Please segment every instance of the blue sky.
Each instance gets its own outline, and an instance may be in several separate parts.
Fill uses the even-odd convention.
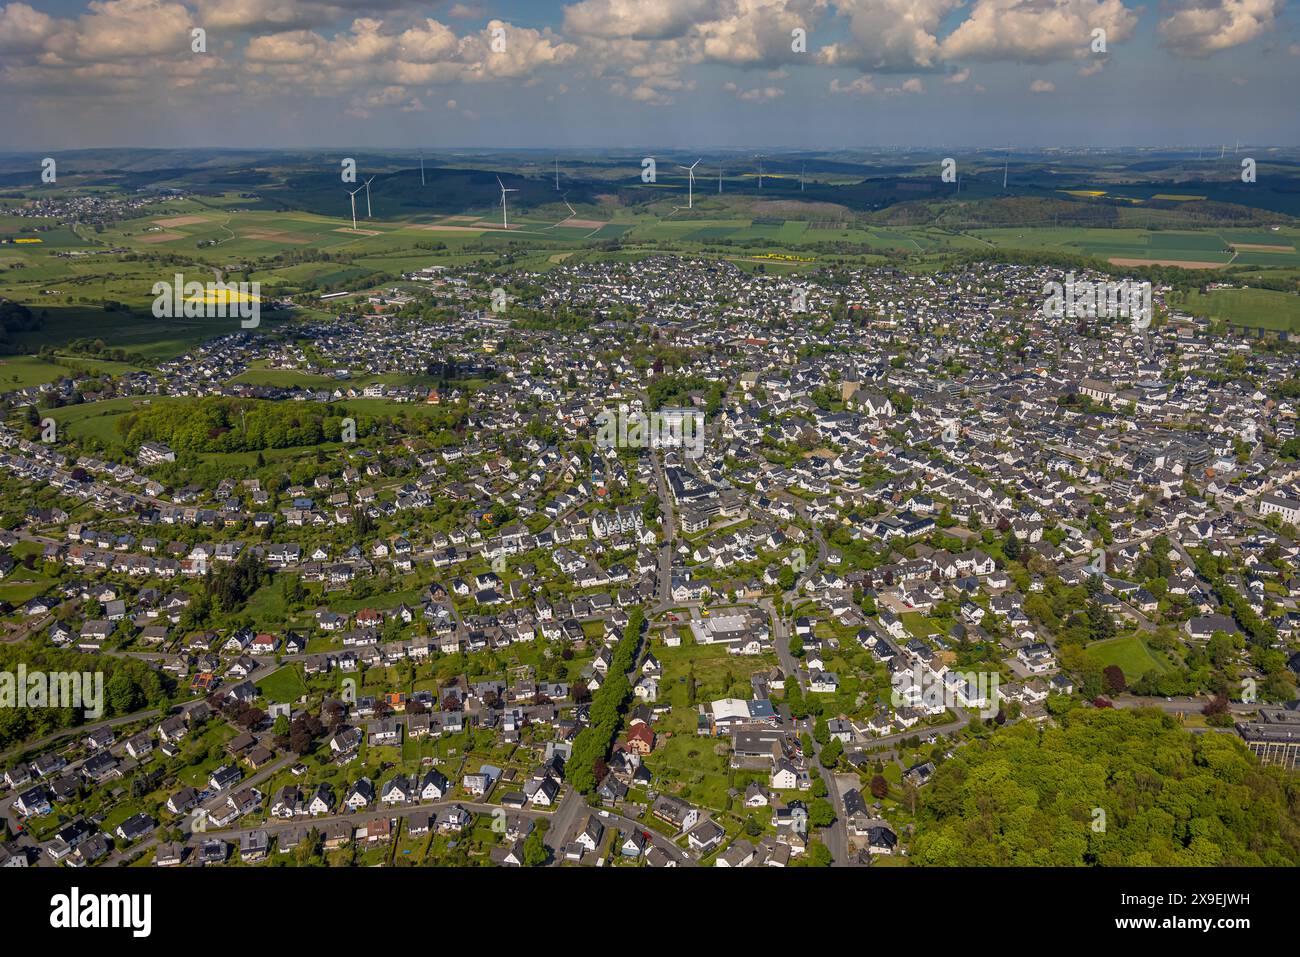
[[[329,146],[709,149],[916,146],[1056,146],[1297,144],[1300,34],[1286,0],[1170,0],[1142,5],[1116,0],[634,0],[412,2],[408,0],[53,0],[43,3],[0,2],[0,148],[41,150],[107,146]],[[194,27],[205,29],[206,51],[192,52]],[[792,50],[794,29],[806,30],[806,49]],[[1093,49],[1096,29],[1105,31],[1105,53]]]

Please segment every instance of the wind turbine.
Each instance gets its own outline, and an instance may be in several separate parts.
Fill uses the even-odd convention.
[[[1009,155],[1011,147],[1009,145],[1006,149],[1007,151],[1004,160],[1004,176],[1002,188],[1005,191],[1007,187],[1007,179],[1009,163]]]
[[[805,179],[806,163],[801,163],[800,188],[801,192],[805,191]]]
[[[688,171],[688,209],[693,208],[693,196],[694,168],[702,160],[698,159],[689,167],[678,165],[678,168]]]
[[[518,188],[506,188],[498,176],[498,182],[501,189],[501,202],[503,214],[503,228],[508,230],[507,207],[506,193],[514,191],[519,191]]]
[[[718,172],[718,193],[721,194],[723,190],[722,187],[723,172],[723,168],[720,164]]]
[[[422,150],[420,156],[420,161],[421,181],[423,187],[425,184],[425,172],[424,168]]]
[[[559,182],[558,163],[558,155],[555,159],[555,188],[558,192],[560,188]]]
[[[349,192],[351,203],[353,230],[357,230],[356,218],[355,195],[365,187],[360,185],[357,189]]]
[[[374,178],[373,176],[364,182],[364,187],[366,191],[367,199],[367,219],[372,218],[370,196],[370,185]]]
[[[761,192],[762,186],[763,175],[762,160],[763,156],[757,153],[756,158],[758,162],[758,188]]]

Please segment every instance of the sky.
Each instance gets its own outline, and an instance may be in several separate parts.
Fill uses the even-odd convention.
[[[807,149],[972,146],[1052,147],[1294,145],[1300,142],[1300,26],[1285,0],[905,0],[434,0],[49,0],[33,3],[0,1],[0,150],[43,151],[103,147],[318,147],[616,149]]]

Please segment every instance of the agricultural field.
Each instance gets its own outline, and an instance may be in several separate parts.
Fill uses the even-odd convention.
[[[1192,314],[1240,326],[1279,331],[1300,332],[1300,297],[1272,290],[1247,288],[1243,289],[1215,289],[1205,293],[1194,290],[1187,295],[1183,305]]]

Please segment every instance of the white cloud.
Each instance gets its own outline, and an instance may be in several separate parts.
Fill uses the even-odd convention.
[[[1160,21],[1158,27],[1164,45],[1176,54],[1194,57],[1202,57],[1249,42],[1273,28],[1275,19],[1285,6],[1285,0],[1182,0],[1171,15]]]
[[[976,0],[970,15],[941,42],[941,53],[945,60],[1006,60],[1040,63],[1089,56],[1095,28],[1104,30],[1107,47],[1131,38],[1138,18],[1119,0]]]
[[[818,51],[821,61],[830,65],[856,65],[869,70],[895,72],[934,68],[937,64],[940,46],[937,34],[943,19],[961,5],[962,0],[837,0],[837,13],[847,18],[854,42],[850,44],[829,44]]]
[[[842,83],[838,78],[832,79],[829,85],[829,91],[833,94],[851,95],[858,96],[871,94],[877,91],[870,75],[861,75],[846,83]]]
[[[0,53],[11,54],[40,51],[59,26],[52,17],[24,3],[12,3],[0,8]]]
[[[773,86],[760,87],[749,89],[743,89],[733,82],[724,83],[724,90],[733,93],[737,99],[748,102],[760,102],[779,98],[784,95],[784,89]]]
[[[1040,79],[1035,79],[1030,84],[1029,88],[1032,93],[1048,93],[1055,91],[1055,86],[1052,82]]]
[[[639,0],[583,0],[564,8],[564,30],[580,35],[608,39],[665,39],[683,37],[697,24],[716,15],[724,5],[716,0],[656,0],[652,4]]]

